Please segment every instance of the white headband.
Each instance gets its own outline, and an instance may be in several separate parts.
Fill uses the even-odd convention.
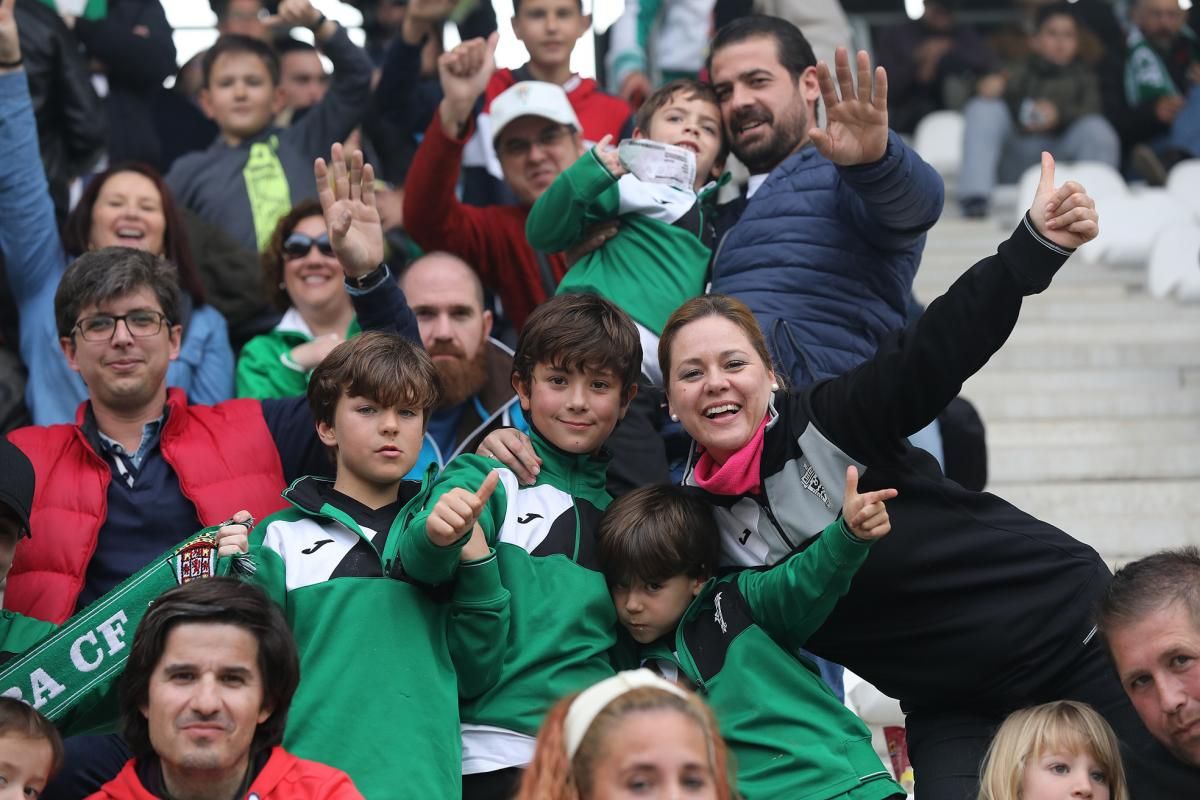
[[[622,695],[632,690],[645,687],[652,687],[672,693],[686,700],[689,696],[686,692],[648,669],[641,669],[621,672],[596,684],[584,691],[571,703],[564,721],[564,735],[567,758],[572,760],[594,719],[612,702]]]

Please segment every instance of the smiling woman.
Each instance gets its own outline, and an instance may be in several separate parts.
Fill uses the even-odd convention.
[[[153,167],[139,164],[118,165],[94,177],[62,229],[66,258],[57,244],[57,228],[49,196],[35,188],[27,194],[14,193],[20,209],[4,208],[0,216],[0,237],[4,243],[9,285],[19,308],[22,358],[30,371],[25,401],[36,425],[73,422],[78,407],[88,396],[84,380],[71,369],[61,350],[54,312],[54,294],[69,260],[96,249],[112,246],[130,247],[164,257],[177,267],[182,295],[177,318],[169,322],[183,327],[182,347],[167,371],[167,385],[184,389],[194,403],[213,404],[230,398],[233,393],[233,359],[226,323],[220,312],[205,302],[205,294],[192,261],[184,227],[169,190]],[[30,185],[22,170],[39,163],[35,140],[22,137],[20,127],[34,124],[32,115],[18,106],[15,99],[5,95],[0,98],[0,114],[14,134],[5,138],[4,185]]]
[[[250,340],[242,350],[237,365],[237,396],[263,399],[304,395],[310,372],[341,342],[359,332],[350,298],[344,287],[343,270],[333,253],[320,205],[316,200],[302,201],[280,220],[262,257],[265,293],[284,316],[273,330]]]

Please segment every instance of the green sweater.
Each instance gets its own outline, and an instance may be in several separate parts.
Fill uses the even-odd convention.
[[[647,183],[629,174],[616,180],[592,152],[587,152],[561,174],[533,205],[526,223],[526,236],[533,249],[549,253],[565,250],[582,239],[590,225],[619,218],[621,229],[611,241],[582,257],[565,275],[557,290],[558,294],[574,292],[593,293],[609,299],[655,335],[660,335],[669,315],[685,301],[703,293],[711,252],[711,201],[715,200],[718,181],[705,186],[698,194],[663,185]]]
[[[738,788],[746,800],[785,798],[789,800],[875,800],[904,795],[874,752],[868,727],[838,701],[819,676],[815,666],[795,653],[831,612],[869,551],[869,546],[852,538],[836,520],[808,548],[766,570],[748,570],[710,580],[686,611],[671,642],[663,640],[641,648],[640,660],[673,663],[710,705],[736,763]]]
[[[290,353],[293,348],[314,340],[311,332],[294,308],[289,310],[279,324],[270,332],[254,337],[243,346],[236,365],[236,396],[240,398],[269,399],[299,396],[306,394],[309,372],[290,360]],[[356,319],[351,322],[346,334],[346,339],[358,334],[360,330]]]
[[[363,528],[347,512],[323,500],[328,482],[311,477],[298,479],[283,495],[295,506],[262,520],[251,535],[250,546],[256,569],[253,577],[283,608],[297,643],[303,677],[290,709],[283,746],[295,755],[325,763],[347,772],[365,797],[412,798],[457,797],[461,790],[457,684],[446,635],[450,606],[432,598],[427,588],[388,577],[402,525],[426,502],[432,469],[419,489],[412,481],[402,485],[402,495],[416,491],[385,532]],[[483,616],[499,619],[507,600],[497,576],[495,558],[480,563],[475,571],[489,573],[475,583],[483,593],[491,586],[494,603],[476,605]]]
[[[564,453],[531,432],[534,449],[543,461],[535,486],[520,487],[515,475],[494,460],[467,454],[454,459],[437,478],[424,509],[406,528],[399,553],[406,572],[422,583],[439,584],[454,576],[462,543],[441,549],[429,542],[424,525],[438,497],[455,487],[477,491],[490,470],[497,469],[501,479],[478,522],[496,552],[502,583],[511,595],[511,625],[504,645],[491,644],[491,652],[452,643],[457,652],[473,649],[479,671],[496,673],[494,684],[476,696],[462,698],[461,717],[464,724],[486,725],[535,737],[545,712],[560,698],[614,674],[607,651],[616,643],[617,620],[607,585],[596,563],[594,539],[601,512],[612,501],[605,488],[607,462],[590,456]],[[459,568],[455,591],[456,602],[474,580]],[[494,669],[483,662],[489,657],[496,663]],[[459,636],[452,625],[451,640]]]

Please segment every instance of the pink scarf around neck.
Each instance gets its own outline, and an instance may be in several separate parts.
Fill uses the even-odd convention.
[[[768,412],[763,418],[756,432],[744,446],[733,454],[722,464],[718,464],[707,451],[702,451],[692,473],[697,486],[713,494],[729,496],[761,493],[761,457],[764,444],[765,430],[770,413]]]

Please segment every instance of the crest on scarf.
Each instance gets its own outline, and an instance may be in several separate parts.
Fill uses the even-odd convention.
[[[215,534],[209,532],[190,541],[184,546],[176,550],[168,559],[178,584],[182,585],[201,578],[213,577],[216,573],[217,553]]]

